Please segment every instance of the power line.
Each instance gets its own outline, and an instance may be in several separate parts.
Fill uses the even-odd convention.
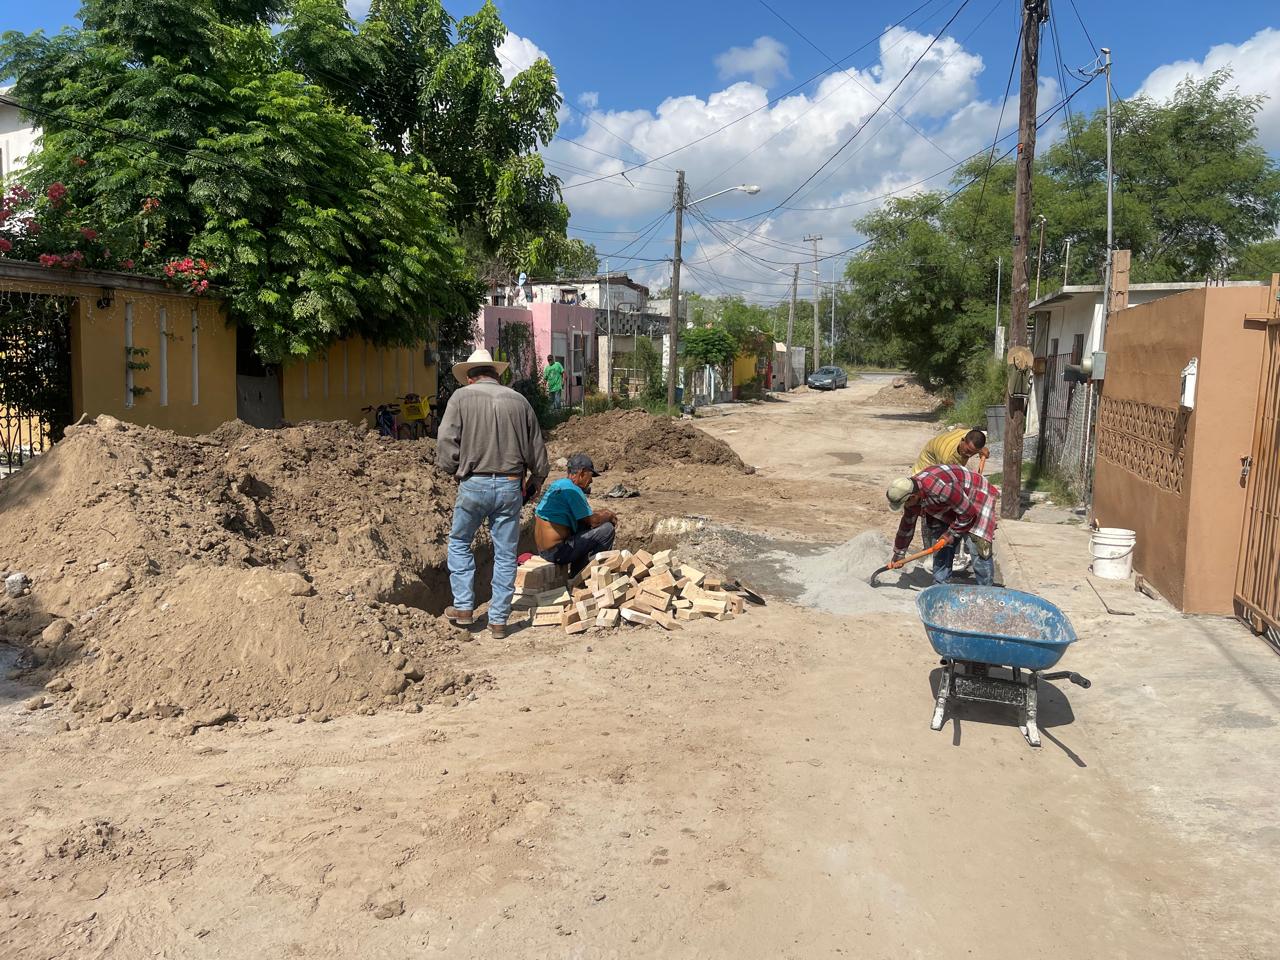
[[[874,95],[872,90],[868,87],[854,74],[843,68],[828,54],[798,28],[783,16],[765,0],[758,0],[759,3],[831,64],[833,68],[837,69],[866,92]],[[911,129],[950,160],[956,160],[945,149],[914,124],[896,108],[890,107],[890,111],[907,125]]]
[[[681,152],[718,134],[755,114],[771,107],[815,80],[831,72],[831,69],[822,70],[760,106],[725,123],[713,130],[644,163],[586,181],[565,185],[564,189],[570,189],[607,179],[614,176],[623,175]],[[925,1],[870,40],[863,44],[843,58],[841,62],[848,60],[926,7],[931,5],[938,0],[925,0]]]

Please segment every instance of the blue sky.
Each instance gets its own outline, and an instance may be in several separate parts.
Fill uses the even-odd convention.
[[[851,224],[888,192],[946,185],[948,165],[991,144],[1017,38],[1017,0],[909,0],[898,4],[740,0],[736,3],[660,0],[626,5],[587,0],[507,0],[498,4],[511,32],[502,54],[510,72],[544,53],[555,67],[567,105],[562,111],[561,137],[544,152],[562,179],[573,214],[572,232],[615,256],[610,263],[659,286],[666,278],[672,226],[664,219],[677,167],[686,169],[694,198],[741,181],[760,183],[760,195],[729,194],[706,203],[704,217],[686,228],[687,285],[708,292],[742,292],[760,300],[779,295],[807,234],[821,234],[820,252],[833,255],[859,240]],[[1242,89],[1274,97],[1259,120],[1263,143],[1280,156],[1280,8],[1273,2],[1238,0],[1228,5],[1180,0],[1161,4],[1158,17],[1147,4],[1062,0],[1052,6],[1065,65],[1082,67],[1095,57],[1081,20],[1096,44],[1113,48],[1117,93],[1167,96],[1180,77],[1230,64]],[[7,3],[0,28],[53,31],[75,20],[75,0],[46,0],[42,3]],[[1042,106],[1061,98],[1052,33],[1046,29],[1042,57]],[[723,132],[621,178],[616,171],[678,148],[753,110],[753,114]],[[865,122],[865,129],[804,190],[775,210],[789,194]],[[1103,102],[1100,82],[1072,102],[1076,109],[1092,110]],[[1016,101],[1006,103],[1002,133],[1016,125]],[[453,14],[464,15],[479,3],[445,1]],[[873,112],[900,81],[886,108]],[[877,36],[904,16],[902,26]],[[362,0],[348,0],[357,15]]]

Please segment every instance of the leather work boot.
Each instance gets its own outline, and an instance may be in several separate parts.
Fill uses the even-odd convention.
[[[493,638],[498,640],[505,639],[507,632],[507,625],[490,623],[489,626],[489,630]]]
[[[452,606],[448,606],[444,612],[445,617],[455,624],[460,625],[468,625],[472,623],[474,619],[474,610],[460,610]]]

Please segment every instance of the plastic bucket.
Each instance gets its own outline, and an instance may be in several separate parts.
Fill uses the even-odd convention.
[[[1090,553],[1093,559],[1092,572],[1101,579],[1127,580],[1132,574],[1133,553],[1136,545],[1136,532],[1130,529],[1102,527],[1093,532],[1090,539]]]

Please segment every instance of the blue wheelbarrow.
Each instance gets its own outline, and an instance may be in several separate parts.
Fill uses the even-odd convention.
[[[1039,596],[1002,587],[939,584],[922,591],[916,598],[918,611],[933,649],[941,656],[943,669],[931,729],[941,730],[950,704],[962,701],[985,702],[1021,708],[1021,732],[1033,748],[1042,745],[1037,724],[1038,685],[1042,681],[1066,679],[1086,689],[1091,681],[1071,671],[1042,672],[1056,665],[1076,636],[1068,618],[1055,606]],[[1009,676],[994,674],[993,669],[1008,670]]]

